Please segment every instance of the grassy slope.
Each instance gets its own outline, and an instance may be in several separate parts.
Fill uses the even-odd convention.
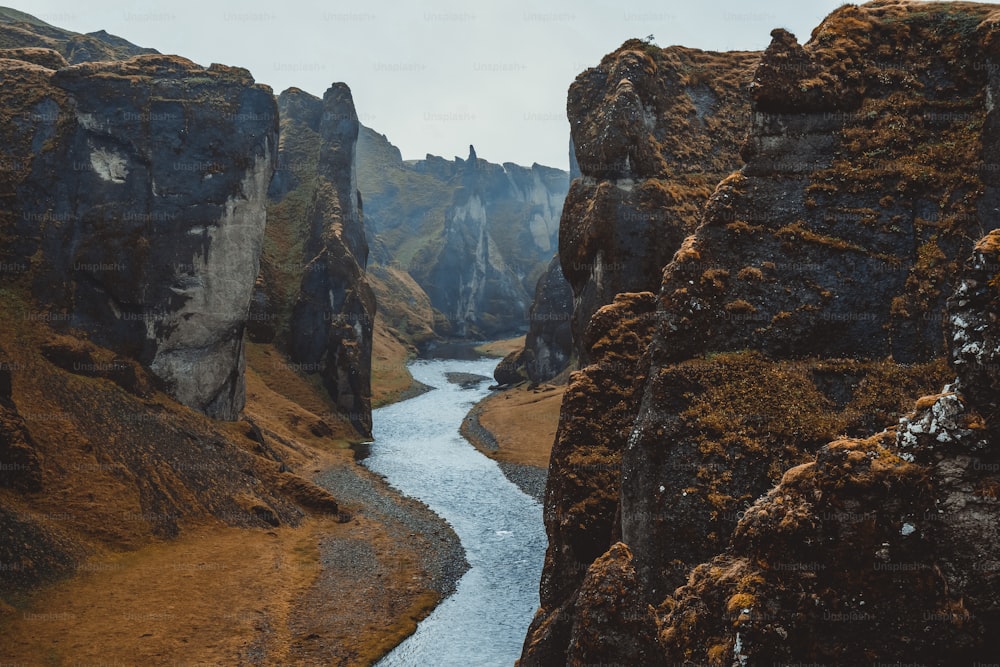
[[[329,515],[317,515],[275,528],[235,528],[199,511],[199,500],[177,500],[190,506],[176,539],[157,540],[141,518],[149,513],[128,481],[106,472],[119,469],[115,451],[104,450],[98,460],[86,434],[73,431],[80,410],[104,404],[107,396],[126,393],[109,381],[79,377],[56,369],[39,357],[36,347],[50,335],[44,325],[24,326],[24,305],[7,292],[0,320],[0,348],[13,351],[11,363],[44,371],[15,376],[15,399],[23,414],[36,416],[27,425],[43,453],[46,469],[45,494],[28,497],[0,488],[0,507],[37,518],[85,559],[78,575],[54,580],[31,593],[10,596],[0,606],[1,659],[18,664],[67,664],[71,661],[159,663],[165,657],[187,663],[233,664],[253,654],[267,656],[265,662],[296,661],[293,652],[306,626],[348,664],[370,664],[409,633],[437,602],[437,593],[412,584],[422,574],[412,546],[363,513],[346,525]],[[281,356],[272,347],[250,344],[248,357],[246,414],[261,428],[270,449],[303,477],[331,466],[357,467],[349,449],[350,425],[332,419],[325,393],[283,366]],[[227,445],[245,451],[258,446],[246,436],[246,423],[213,423],[159,394],[145,402],[133,400],[131,414],[139,424],[161,413],[182,424],[193,437],[220,436]],[[373,545],[378,557],[368,579],[352,579],[349,587],[315,593],[324,570],[327,580],[340,578],[318,562],[320,539],[353,540]],[[65,375],[70,387],[93,395],[93,402],[77,403],[45,390]],[[181,452],[172,465],[182,479],[175,493],[184,493],[183,470],[201,465]],[[107,423],[122,422],[122,413],[95,415]],[[159,466],[144,473],[151,480],[169,474]],[[356,600],[359,587],[373,591],[360,606]],[[224,488],[219,493],[246,497],[247,490]],[[336,608],[336,624],[323,615]],[[155,427],[139,437],[157,438]],[[216,459],[215,466],[239,465]]]
[[[523,349],[525,340],[525,335],[513,338],[488,342],[476,347],[475,350],[484,356],[498,358],[503,358],[513,352]]]
[[[473,409],[478,415],[480,425],[491,433],[497,444],[497,451],[492,451],[470,438],[483,453],[499,461],[533,466],[547,470],[558,422],[565,386],[543,385],[532,389],[525,383],[513,388],[493,394],[478,403]]]

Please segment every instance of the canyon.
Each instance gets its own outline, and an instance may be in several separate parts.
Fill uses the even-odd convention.
[[[536,164],[526,168],[512,163],[495,164],[478,157],[471,145],[468,156],[450,161],[429,154],[422,160],[405,160],[384,135],[363,127],[358,142],[359,188],[364,198],[366,227],[373,246],[372,273],[387,284],[378,291],[379,302],[386,304],[393,327],[405,338],[421,347],[429,340],[428,329],[439,337],[482,339],[517,334],[528,326],[528,310],[536,283],[556,251],[560,216],[569,181],[567,172]],[[430,305],[430,311],[415,321],[400,301]],[[403,299],[387,287],[398,285],[400,274],[410,286]]]
[[[76,623],[88,604],[118,614],[109,585],[129,611],[163,605],[168,631],[145,643],[102,625],[123,655],[250,664],[372,664],[404,639],[483,559],[464,556],[453,526],[357,463],[379,432],[372,409],[425,391],[405,363],[453,343],[525,334],[494,369],[496,390],[465,417],[461,432],[530,495],[540,496],[547,548],[538,583],[539,605],[523,639],[518,665],[988,664],[995,659],[1000,541],[997,525],[1000,274],[999,78],[1000,10],[989,4],[877,0],[836,9],[804,40],[778,27],[763,52],[713,52],[633,38],[576,77],[567,90],[570,171],[464,157],[405,160],[389,138],[361,123],[349,85],[334,82],[321,98],[294,87],[276,95],[244,69],[163,55],[107,33],[75,34],[13,10],[0,10],[0,197],[0,619],[11,661],[101,659]],[[194,608],[228,591],[226,581],[243,593],[225,627],[199,627]],[[461,450],[518,511],[533,518],[539,507],[474,452]],[[399,405],[390,448],[402,449],[420,407],[461,395],[451,386],[436,399]],[[435,649],[435,616],[416,641],[389,660]],[[459,385],[440,364],[421,378]],[[373,470],[394,470],[400,462],[375,453]],[[450,489],[417,473],[429,496]],[[519,606],[535,604],[517,580]],[[524,625],[502,647],[516,651]],[[509,539],[508,526],[482,540]]]

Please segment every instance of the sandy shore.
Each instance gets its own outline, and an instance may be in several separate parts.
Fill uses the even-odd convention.
[[[543,385],[533,388],[524,383],[511,388],[495,392],[475,405],[467,415],[461,428],[462,434],[483,453],[497,461],[505,475],[526,493],[542,502],[547,475],[548,462],[558,423],[559,413],[565,386]]]

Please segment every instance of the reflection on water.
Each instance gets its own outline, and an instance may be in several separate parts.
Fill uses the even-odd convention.
[[[471,567],[458,584],[456,593],[440,604],[409,639],[378,663],[379,667],[446,665],[509,667],[519,656],[525,633],[538,604],[538,584],[546,545],[541,506],[506,479],[493,461],[481,454],[459,435],[459,426],[470,407],[488,393],[489,379],[470,389],[446,381],[447,372],[472,373],[490,377],[497,360],[435,360],[414,362],[410,368],[414,378],[436,389],[407,401],[374,411],[374,441],[365,465],[383,476],[402,493],[420,499],[452,525],[464,546]]]

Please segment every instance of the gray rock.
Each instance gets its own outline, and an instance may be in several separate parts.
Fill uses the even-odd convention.
[[[535,295],[529,314],[529,330],[525,340],[524,361],[529,378],[536,383],[546,382],[556,376],[569,365],[573,351],[572,329],[571,322],[573,310],[573,291],[563,274],[558,254],[551,261],[536,286]]]
[[[318,372],[331,398],[361,434],[371,435],[371,345],[376,306],[374,295],[365,278],[368,249],[362,217],[362,208],[355,167],[355,149],[359,126],[350,90],[344,83],[337,83],[326,92],[322,101],[297,90],[286,91],[278,102],[284,114],[318,133],[319,139],[315,195],[306,213],[308,234],[299,294],[294,306],[289,327],[289,355],[308,372]]]
[[[55,310],[67,311],[71,325],[90,332],[96,342],[135,358],[151,369],[179,401],[217,419],[236,420],[245,402],[243,335],[262,245],[267,187],[274,169],[278,118],[270,90],[255,84],[246,70],[214,65],[207,69],[175,56],[144,55],[122,62],[102,62],[31,73],[47,92],[24,118],[13,143],[27,150],[24,173],[17,174],[16,207],[23,211],[16,225],[19,239],[12,249],[33,272],[36,295]]]

